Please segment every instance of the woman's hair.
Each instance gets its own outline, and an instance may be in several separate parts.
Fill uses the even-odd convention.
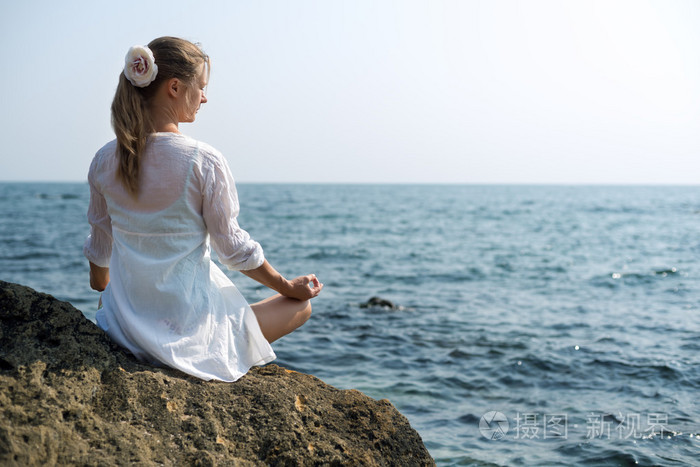
[[[147,44],[153,54],[158,70],[155,80],[144,88],[133,86],[122,72],[119,78],[118,86],[111,107],[111,122],[117,138],[117,151],[118,163],[117,176],[133,196],[138,194],[140,158],[145,148],[148,135],[154,131],[148,107],[149,102],[163,82],[175,77],[190,85],[197,79],[203,62],[209,74],[210,63],[209,58],[198,45],[183,39],[172,37],[160,37]]]

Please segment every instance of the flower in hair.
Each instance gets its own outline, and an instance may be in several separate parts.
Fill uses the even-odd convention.
[[[131,84],[137,87],[146,87],[156,78],[158,70],[152,51],[147,46],[132,46],[129,50],[125,58],[124,74]]]

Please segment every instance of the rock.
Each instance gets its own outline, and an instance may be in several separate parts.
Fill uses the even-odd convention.
[[[255,368],[235,383],[205,382],[171,369],[154,368],[140,363],[118,347],[95,325],[69,304],[20,285],[0,281],[0,465],[121,465],[125,464],[202,465],[389,465],[435,465],[418,434],[388,400],[376,401],[355,390],[339,390],[312,376],[287,370],[275,365]]]
[[[359,304],[360,308],[385,308],[393,310],[399,310],[403,308],[396,305],[392,302],[388,300],[379,297],[373,296],[366,302]]]

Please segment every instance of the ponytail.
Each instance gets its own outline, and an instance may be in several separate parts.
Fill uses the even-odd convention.
[[[138,195],[138,186],[140,162],[140,158],[145,148],[147,136],[153,130],[143,93],[129,82],[123,73],[121,73],[118,86],[111,107],[111,121],[117,140],[117,155],[119,163],[117,169],[117,177],[124,185],[130,194],[134,196]]]

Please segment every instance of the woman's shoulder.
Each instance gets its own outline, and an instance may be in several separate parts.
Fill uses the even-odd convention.
[[[94,158],[97,159],[102,159],[108,156],[112,156],[115,154],[117,146],[117,140],[113,139],[105,144],[99,149],[97,151]]]
[[[112,154],[115,152],[117,145],[117,140],[113,139],[104,145],[97,151],[97,155],[106,154]]]
[[[204,169],[212,169],[226,167],[227,163],[225,158],[219,150],[207,143],[187,137],[184,137],[189,139],[191,144],[196,145],[199,158],[201,164]]]
[[[193,174],[199,182],[200,188],[209,187],[213,184],[220,183],[226,179],[230,178],[230,171],[226,160],[222,153],[211,145],[204,142],[182,134],[178,134],[174,141],[182,147],[187,147],[186,152],[195,158],[192,161]]]
[[[206,160],[216,160],[223,157],[220,151],[219,151],[212,146],[204,142],[183,134],[167,133],[156,133],[151,135],[152,141],[169,146],[180,149],[182,153],[187,154],[198,153],[200,157]]]
[[[203,159],[208,160],[212,162],[216,162],[225,159],[223,155],[220,151],[209,144],[201,141],[198,141],[199,152],[202,156]]]
[[[105,163],[108,158],[113,158],[116,152],[117,144],[117,140],[115,139],[110,141],[101,147],[95,154],[91,163],[91,171],[96,169]]]

